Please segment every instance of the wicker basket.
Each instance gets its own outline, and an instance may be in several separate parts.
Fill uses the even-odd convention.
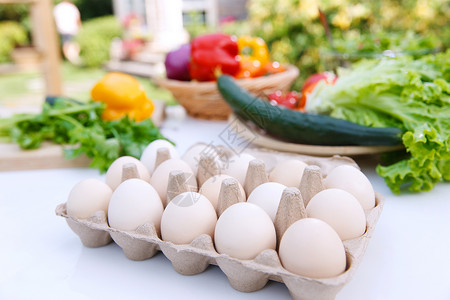
[[[177,100],[186,110],[189,115],[196,118],[215,120],[226,120],[231,112],[231,109],[221,96],[218,90],[215,82],[190,82],[165,79],[156,79],[158,85],[169,90]],[[299,69],[289,64],[284,72],[256,78],[246,79],[241,79],[237,80],[238,84],[242,87],[257,95],[264,93],[269,93],[278,90],[287,91],[290,87],[294,80],[298,77]]]

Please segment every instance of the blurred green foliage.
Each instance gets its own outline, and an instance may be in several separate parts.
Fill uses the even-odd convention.
[[[14,4],[8,3],[10,4],[0,4],[0,21],[15,21],[21,24],[26,31],[29,40],[31,38],[31,25],[29,13],[29,5],[25,4]]]
[[[214,32],[215,31],[214,29],[207,26],[204,19],[205,17],[202,13],[198,12],[189,12],[183,16],[184,20],[184,27],[188,33],[191,40],[197,36]]]
[[[27,16],[29,12],[29,6],[26,4],[16,4],[10,3],[8,4],[1,4],[0,7],[0,20],[10,20],[19,22]]]
[[[305,78],[313,73],[324,71],[327,67],[324,58],[326,52],[335,51],[351,54],[372,53],[379,53],[384,50],[407,51],[423,51],[439,47],[443,49],[450,47],[450,31],[448,22],[450,18],[450,0],[376,0],[371,1],[337,0],[249,0],[248,5],[249,15],[247,20],[228,25],[222,29],[226,32],[238,35],[249,34],[262,37],[269,46],[273,60],[297,65],[301,71],[299,80],[295,83],[294,88],[300,88]],[[333,42],[334,50],[331,46],[319,17],[319,8],[323,11],[328,21]]]
[[[113,14],[113,1],[109,0],[72,0],[75,5],[77,6],[80,11],[80,14],[83,21],[102,16],[111,15]],[[8,20],[12,21],[16,21],[22,24],[26,28],[28,36],[30,37],[31,26],[29,13],[30,9],[30,5],[22,3],[8,3],[6,4],[0,4],[0,21]],[[53,4],[55,5],[61,2],[63,0],[53,0]]]
[[[83,22],[83,25],[76,39],[80,46],[80,55],[85,66],[90,67],[98,67],[100,66],[109,59],[110,44],[114,37],[121,37],[122,33],[122,28],[120,22],[113,16],[104,16],[102,17],[96,18]]]
[[[103,16],[112,15],[113,13],[113,0],[72,0],[73,4],[75,4],[79,10],[82,21],[83,21]],[[54,6],[64,0],[53,0]]]
[[[21,46],[26,44],[29,42],[26,30],[21,24],[15,21],[4,21],[0,23],[0,63],[7,62],[11,61],[10,54],[13,49],[17,46]]]
[[[79,9],[82,20],[86,20],[102,16],[111,15],[113,14],[113,0],[71,0]],[[0,4],[0,20],[12,20],[16,21],[21,22],[29,18],[29,5],[21,3],[9,3],[7,4]],[[55,5],[63,1],[61,0],[53,0],[53,4]]]
[[[112,15],[113,13],[113,0],[73,0],[73,3],[77,6],[80,11],[81,19],[83,21],[103,16]]]

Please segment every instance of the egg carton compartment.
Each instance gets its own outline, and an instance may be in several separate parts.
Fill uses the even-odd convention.
[[[285,152],[279,152],[274,150],[259,148],[249,148],[245,150],[245,153],[253,155],[254,157],[263,161],[268,173],[279,163],[285,160],[290,159],[296,159],[304,162],[308,165],[313,165],[319,167],[322,175],[324,177],[333,169],[338,166],[343,165],[349,165],[360,169],[356,162],[352,158],[344,156],[336,155],[328,157],[316,156],[305,155]],[[231,152],[229,148],[223,147],[218,147],[223,155],[232,156],[234,152]]]
[[[102,247],[113,241],[122,248],[125,256],[132,260],[144,260],[150,258],[160,251],[170,260],[174,269],[179,273],[185,275],[194,275],[202,272],[210,265],[217,265],[227,277],[231,286],[237,290],[244,292],[252,292],[263,288],[269,280],[280,282],[286,285],[293,299],[307,299],[324,300],[333,299],[346,283],[350,281],[364,254],[382,210],[384,199],[381,194],[376,193],[376,205],[371,209],[365,210],[366,220],[366,232],[358,238],[343,241],[347,264],[345,272],[331,278],[317,279],[301,276],[288,271],[282,266],[277,251],[270,249],[264,250],[255,258],[251,260],[243,260],[232,257],[226,254],[220,254],[216,251],[211,236],[204,234],[199,236],[187,245],[179,245],[166,241],[161,240],[160,235],[152,224],[148,223],[142,225],[134,231],[122,231],[109,227],[106,216],[104,212],[97,212],[87,219],[80,219],[67,215],[65,203],[58,205],[56,209],[56,215],[64,217],[72,230],[86,247]],[[269,170],[275,166],[277,162],[289,158],[301,159],[309,165],[305,170],[304,177],[299,188],[286,188],[281,199],[275,222],[275,227],[278,241],[288,226],[297,220],[306,217],[305,207],[298,207],[298,199],[305,201],[309,197],[323,189],[322,178],[333,168],[339,165],[346,164],[357,166],[351,158],[337,156],[328,158],[320,157],[315,157],[248,149],[248,152],[258,158],[250,163],[245,188],[248,190],[267,180],[261,173],[261,165]],[[221,194],[223,203],[221,210],[239,201],[234,193],[224,193],[226,184],[233,186],[233,181],[222,182]],[[176,185],[176,177],[181,174],[171,174],[172,187],[182,192],[187,188],[181,184]]]

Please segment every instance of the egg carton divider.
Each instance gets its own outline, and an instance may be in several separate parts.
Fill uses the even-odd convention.
[[[65,218],[69,226],[79,237],[84,246],[94,248],[104,246],[113,241],[122,248],[126,257],[132,260],[144,260],[150,258],[160,251],[169,259],[177,272],[184,275],[194,275],[202,272],[210,265],[216,265],[224,272],[233,288],[245,292],[252,292],[263,288],[269,280],[285,283],[294,300],[326,300],[333,299],[346,283],[350,281],[362,258],[372,235],[382,210],[384,202],[382,194],[376,193],[376,204],[374,208],[365,211],[366,215],[366,232],[360,237],[354,239],[343,241],[347,259],[347,268],[343,273],[335,277],[322,279],[309,278],[292,273],[283,268],[276,251],[270,249],[262,251],[254,260],[241,260],[216,252],[212,238],[208,235],[201,235],[188,245],[177,245],[160,239],[159,234],[153,225],[148,223],[142,225],[135,231],[123,231],[109,227],[104,213],[100,212],[95,213],[86,220],[80,219],[67,215],[65,203],[58,205],[55,211],[57,215]],[[335,166],[342,164],[356,165],[353,160],[345,157],[317,158],[305,156],[303,161],[311,165],[319,166],[323,176]],[[302,155],[280,154],[274,159],[274,151],[259,151],[251,148],[250,153],[267,165],[270,170],[279,159],[297,157],[301,160]],[[290,193],[290,198],[302,197],[301,189],[288,188],[284,194]],[[261,168],[261,162],[255,161],[254,165],[256,169]],[[127,166],[131,171],[129,177],[134,177],[134,168]],[[303,218],[304,214],[294,216],[292,220]],[[235,182],[229,181],[228,185],[234,186]],[[261,176],[253,176],[259,180]]]

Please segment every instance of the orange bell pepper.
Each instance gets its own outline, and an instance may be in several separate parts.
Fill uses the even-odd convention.
[[[286,68],[278,62],[276,61],[272,61],[268,63],[263,67],[264,69],[264,75],[268,75],[272,74],[279,73],[286,71]]]
[[[143,88],[137,79],[130,75],[118,72],[109,72],[102,79],[95,84],[91,91],[91,98],[95,101],[104,102],[106,107],[102,115],[102,119],[110,121],[120,119],[126,115],[136,121],[141,121],[148,118],[152,115],[154,108],[154,103],[147,97]]]

